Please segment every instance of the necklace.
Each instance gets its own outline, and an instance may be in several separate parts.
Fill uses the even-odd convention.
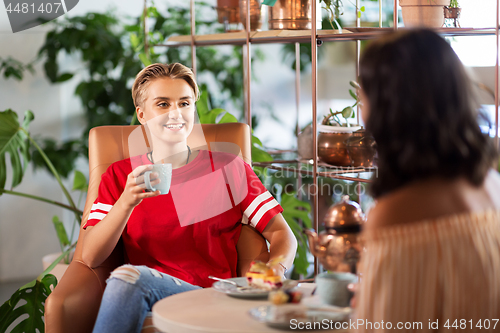
[[[152,163],[154,163],[152,155],[153,151],[151,151],[147,153],[148,160]],[[185,165],[187,165],[189,161],[191,153],[191,150],[189,146],[187,145],[188,150],[188,154],[187,159]]]

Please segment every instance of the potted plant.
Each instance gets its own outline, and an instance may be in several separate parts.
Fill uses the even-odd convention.
[[[459,6],[458,0],[450,0],[449,6],[445,6],[443,7],[444,11],[444,15],[445,23],[446,25],[446,20],[449,19],[453,20],[453,27],[460,27],[460,25],[458,22],[458,18],[460,17],[461,9]]]
[[[4,194],[13,195],[38,200],[64,208],[73,212],[75,216],[75,221],[79,222],[83,213],[77,206],[62,181],[52,162],[29,133],[29,124],[34,118],[32,111],[26,111],[22,124],[19,123],[17,114],[9,109],[0,113],[0,195]],[[72,244],[64,225],[57,216],[54,216],[53,221],[61,247],[61,253],[51,256],[52,262],[44,265],[44,271],[34,280],[18,289],[0,308],[0,332],[3,332],[23,314],[28,314],[29,318],[23,320],[15,327],[25,332],[38,330],[43,333],[44,302],[57,282],[57,277],[48,273],[62,262],[69,263],[69,257],[76,243]],[[63,203],[25,193],[12,190],[21,183],[27,166],[31,160],[30,145],[39,153],[56,179],[68,201],[68,205]],[[77,172],[75,178],[73,189],[80,190],[80,200],[87,187],[87,182],[83,174]],[[7,153],[10,158],[12,168],[12,181],[10,190],[5,188],[7,178],[6,169]],[[64,267],[58,267],[59,277],[64,273]],[[72,235],[75,228],[75,223],[72,229]]]
[[[342,32],[342,28],[338,20],[343,13],[343,4],[342,0],[320,0],[320,4],[321,3],[325,4],[323,8],[328,12],[328,19],[332,28],[332,29],[336,29],[333,24],[334,23],[339,31]],[[365,6],[362,6],[359,8],[351,2],[357,10],[357,16],[361,18],[361,13],[365,11]]]
[[[421,27],[438,28],[443,26],[444,22],[443,11],[443,7],[449,4],[450,0],[400,0],[399,3],[401,7],[402,11],[403,20],[405,27]]]
[[[359,103],[359,97],[356,91],[349,89],[350,95],[354,98],[355,102],[350,106],[345,107],[343,110],[334,112],[331,108],[329,114],[324,117],[324,118],[318,126],[318,156],[320,160],[326,163],[338,166],[350,166],[351,162],[347,150],[346,141],[351,137],[353,132],[362,128],[357,124],[351,124],[350,119],[355,118],[355,113],[354,109]],[[350,85],[354,88],[358,89],[360,88],[358,83],[354,81],[349,81]]]

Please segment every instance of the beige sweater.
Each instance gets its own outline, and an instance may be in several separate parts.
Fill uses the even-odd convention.
[[[366,251],[363,255],[360,269],[362,276],[357,299],[356,318],[364,321],[366,325],[357,325],[359,332],[383,332],[387,331],[422,332],[436,331],[430,328],[439,328],[438,332],[483,332],[494,331],[500,331],[500,254],[500,211],[486,211],[488,212],[466,213],[427,221],[381,228],[365,236]],[[405,325],[403,329],[397,330],[398,323]],[[489,319],[490,330],[484,329],[488,324],[485,319]],[[484,326],[480,330],[478,324]]]

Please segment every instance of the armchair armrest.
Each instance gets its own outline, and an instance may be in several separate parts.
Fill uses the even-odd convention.
[[[98,312],[105,285],[105,281],[109,276],[112,267],[101,266],[93,270],[80,260],[73,260],[64,275],[59,282],[57,286],[47,299],[45,305],[45,332],[50,333],[61,333],[65,332],[82,333],[91,333],[93,328]]]

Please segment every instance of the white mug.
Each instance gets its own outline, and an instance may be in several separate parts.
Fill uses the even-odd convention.
[[[172,164],[168,163],[162,164],[153,164],[152,170],[144,172],[144,179],[145,185],[147,190],[154,191],[160,190],[160,194],[168,194],[170,189],[172,174]],[[158,177],[161,182],[153,187],[151,184],[150,176],[152,172],[158,173]]]
[[[340,272],[326,272],[317,275],[315,279],[316,285],[316,290],[315,292],[319,297],[322,303],[332,305],[343,307],[349,306],[350,301],[352,294],[347,287],[350,283],[356,282],[357,278],[355,274]]]

